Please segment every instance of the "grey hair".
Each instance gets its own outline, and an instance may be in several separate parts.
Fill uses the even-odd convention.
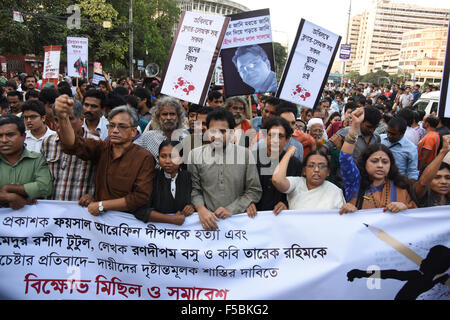
[[[176,109],[177,114],[178,118],[178,122],[177,129],[185,129],[187,122],[184,109],[182,105],[180,104],[179,100],[171,97],[163,97],[158,99],[155,105],[152,110],[152,115],[151,126],[153,130],[161,130],[161,126],[159,122],[160,118],[161,111],[163,107],[172,107]]]
[[[115,108],[110,111],[108,116],[108,120],[111,121],[113,117],[120,113],[125,113],[129,114],[130,118],[130,123],[131,127],[135,128],[138,127],[139,118],[138,117],[136,110],[128,106],[124,105]]]
[[[233,104],[233,102],[237,102],[241,103],[244,107],[245,110],[247,110],[248,103],[247,103],[246,99],[245,99],[241,96],[234,96],[236,97],[231,97],[226,100],[224,106],[225,109],[227,110],[231,109],[230,108]]]

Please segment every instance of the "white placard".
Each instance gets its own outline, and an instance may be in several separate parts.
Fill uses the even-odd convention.
[[[277,97],[311,109],[317,104],[324,86],[339,45],[341,37],[321,27],[303,19],[302,19],[293,48],[284,71],[282,79],[277,93]]]
[[[61,46],[46,46],[45,48],[44,46],[45,53],[44,58],[43,79],[58,79],[59,73],[60,62]]]
[[[272,212],[259,212],[255,219],[251,219],[244,213],[218,222],[220,231],[203,231],[197,213],[187,218],[183,226],[139,222],[131,214],[109,211],[96,218],[74,202],[39,201],[38,205],[28,206],[18,211],[0,208],[0,299],[136,300],[225,300],[370,299],[392,299],[404,294],[420,299],[448,299],[450,292],[449,287],[437,282],[432,285],[429,279],[440,279],[440,275],[429,274],[430,268],[418,271],[423,259],[427,259],[427,266],[448,263],[450,221],[448,217],[450,206],[411,210],[397,214],[383,213],[382,209],[371,210],[340,216],[337,211],[284,211],[276,217]],[[421,277],[423,290],[412,285]],[[368,276],[375,269],[383,279]],[[352,277],[359,274],[365,278]]]
[[[178,31],[173,43],[167,68],[164,76],[161,93],[167,95],[181,99],[192,103],[201,104],[205,102],[215,65],[229,19],[221,16],[207,15],[202,13],[184,12],[178,27]]]
[[[230,22],[223,42],[222,49],[253,45],[264,43],[272,42],[272,32],[270,15],[255,17],[232,21]]]
[[[87,78],[88,74],[88,38],[67,37],[67,64],[68,76],[70,77]]]

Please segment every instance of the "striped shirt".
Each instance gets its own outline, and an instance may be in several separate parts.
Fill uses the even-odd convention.
[[[46,138],[43,142],[41,152],[47,161],[53,179],[54,187],[53,193],[49,200],[72,201],[77,201],[83,196],[87,194],[94,195],[95,179],[95,167],[91,161],[84,161],[74,155],[68,155],[63,152],[60,140],[58,135],[53,135]],[[99,140],[99,138],[90,134],[85,129],[82,137]]]

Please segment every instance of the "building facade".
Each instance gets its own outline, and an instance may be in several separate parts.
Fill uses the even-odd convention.
[[[250,11],[250,9],[238,3],[232,1],[224,0],[178,0],[178,6],[181,11],[185,11],[200,12],[210,14],[223,15],[227,15]]]
[[[350,60],[346,69],[347,72],[356,71],[363,75],[370,72],[375,71],[376,56],[394,52],[399,52],[401,48],[403,34],[410,31],[427,28],[447,28],[450,17],[450,9],[432,8],[427,8],[408,4],[392,3],[388,0],[380,0],[374,4],[372,8],[354,17],[351,21],[350,42],[352,45],[352,55]]]
[[[433,84],[440,84],[443,72],[446,49],[448,30],[447,28],[430,28],[426,29],[410,31],[403,34],[401,49],[399,55],[400,60],[399,63],[400,68],[411,74],[417,83],[422,84],[427,81]]]

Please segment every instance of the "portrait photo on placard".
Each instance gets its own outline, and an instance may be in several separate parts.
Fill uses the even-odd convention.
[[[274,62],[273,43],[265,43],[226,49],[221,51],[223,66],[223,70],[227,95],[231,96],[252,94],[255,93],[268,93],[277,91],[277,82]]]

